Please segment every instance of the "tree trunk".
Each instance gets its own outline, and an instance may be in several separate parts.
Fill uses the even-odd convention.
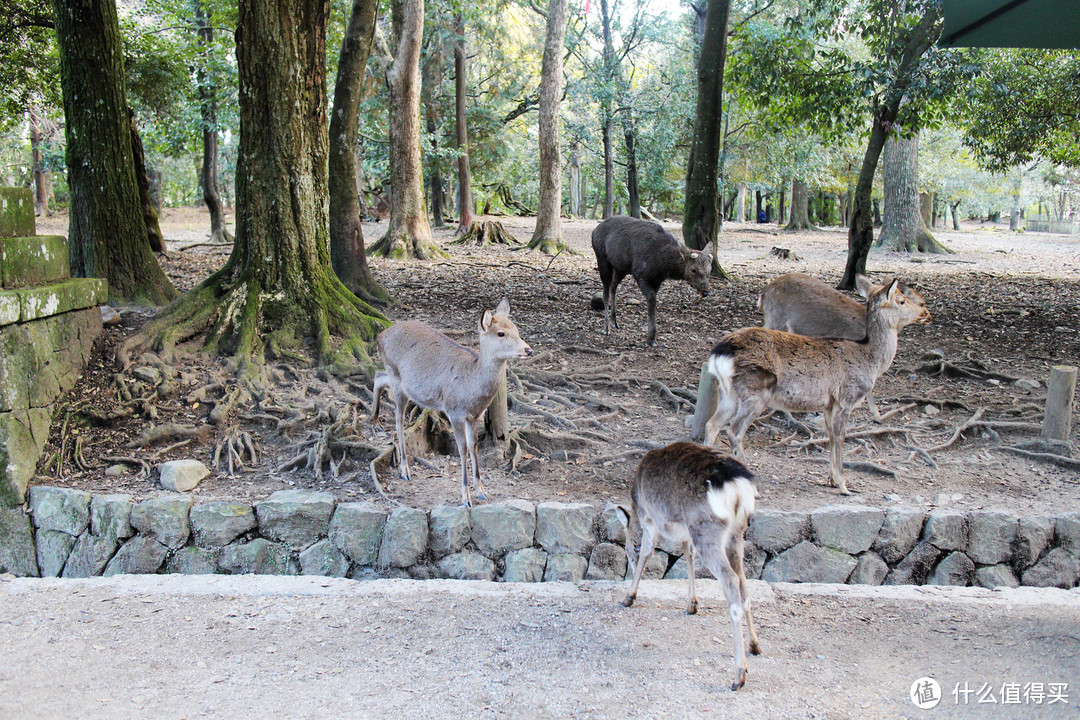
[[[579,157],[577,144],[571,146],[570,159],[569,186],[570,206],[570,215],[576,218],[582,216],[582,181]]]
[[[614,213],[614,150],[613,128],[614,124],[611,93],[604,93],[601,103],[601,124],[604,154],[605,193],[603,218],[611,217]],[[603,42],[602,61],[603,68],[601,82],[615,83],[614,51],[611,27],[611,15],[608,0],[600,0]]]
[[[960,230],[960,226],[959,222],[958,211],[959,201],[950,204],[951,218],[952,218],[953,228],[956,232]]]
[[[138,130],[133,111],[128,107],[133,158],[147,240],[152,252],[167,253],[166,243],[160,228],[157,210],[151,196],[149,179],[146,167],[144,147]]]
[[[746,184],[740,183],[738,188],[736,210],[735,222],[741,223],[745,221]]]
[[[174,288],[158,264],[148,244],[132,150],[133,139],[126,100],[122,45],[115,0],[53,0],[54,20],[60,56],[67,146],[66,155],[70,201],[68,243],[72,275],[106,278],[111,301],[162,304],[177,296]]]
[[[535,230],[528,247],[549,254],[556,254],[566,247],[562,233],[561,218],[561,162],[559,142],[559,118],[563,81],[563,56],[568,4],[566,0],[550,0],[548,8],[545,46],[543,55],[540,91],[539,116],[540,190]]]
[[[208,62],[204,62],[198,67],[197,80],[203,139],[203,154],[200,175],[204,201],[210,214],[211,230],[210,242],[233,242],[234,238],[227,230],[218,185],[218,144],[217,109],[217,86]],[[201,52],[208,56],[213,46],[213,27],[210,21],[210,14],[203,0],[196,0],[194,4],[195,21]]]
[[[935,240],[925,221],[929,207],[925,208],[918,191],[918,135],[908,138],[888,139],[883,150],[884,206],[883,226],[876,244],[901,252],[925,251],[934,252],[950,252]]]
[[[627,184],[629,215],[635,218],[641,219],[641,210],[638,180],[638,171],[636,161],[636,149],[635,126],[632,111],[628,108],[624,115],[624,134],[627,157]]]
[[[155,347],[167,353],[175,343],[205,332],[207,349],[237,356],[244,376],[253,380],[256,361],[269,356],[296,356],[307,338],[314,338],[314,354],[354,368],[357,360],[366,361],[366,346],[386,323],[378,312],[352,294],[334,275],[330,262],[328,195],[328,139],[325,38],[329,4],[322,0],[240,0],[236,41],[240,130],[236,187],[236,238],[232,254],[224,267],[174,304],[145,330]],[[335,351],[332,335],[345,338]]]
[[[369,302],[388,302],[388,294],[375,280],[367,263],[365,243],[361,224],[362,216],[359,189],[359,164],[356,157],[359,132],[359,109],[363,96],[364,75],[373,42],[379,0],[354,0],[339,54],[338,71],[334,91],[334,112],[330,120],[328,174],[330,253],[333,270],[339,280],[357,296]]]
[[[808,189],[805,181],[800,178],[794,178],[792,182],[792,189],[789,221],[785,228],[790,231],[813,230],[819,229],[810,222],[808,214]]]
[[[602,124],[602,134],[604,154],[604,197],[602,218],[606,219],[614,214],[614,172],[613,121],[608,117]]]
[[[1013,186],[1013,207],[1010,216],[1010,231],[1016,231],[1021,229],[1020,221],[1021,217],[1021,186],[1022,178],[1018,176],[1014,181]]]
[[[932,232],[932,228],[934,219],[934,193],[930,192],[919,192],[920,216],[925,227]]]
[[[440,228],[445,226],[443,214],[444,200],[443,196],[442,179],[440,169],[440,161],[438,157],[438,147],[437,124],[435,116],[435,105],[433,101],[429,101],[426,117],[426,129],[432,143],[432,155],[429,161],[430,171],[430,182],[432,206],[433,227]]]
[[[777,224],[784,225],[786,190],[782,189],[779,195],[777,219],[776,217]]]
[[[457,13],[455,25],[458,38],[455,48],[455,108],[456,142],[459,153],[458,162],[458,206],[459,222],[457,231],[459,235],[469,230],[473,221],[473,203],[471,191],[471,176],[469,162],[469,150],[466,111],[466,66],[464,24],[462,13]]]
[[[32,167],[35,204],[35,215],[43,217],[49,217],[49,190],[48,173],[44,170],[41,149],[41,137],[38,114],[32,106],[29,113],[32,160]]]
[[[389,143],[391,190],[388,231],[372,248],[371,252],[392,257],[426,259],[446,254],[434,244],[424,202],[424,192],[420,142],[420,80],[419,63],[424,21],[424,0],[391,0],[391,8],[394,57],[386,72],[386,78],[389,89]]]

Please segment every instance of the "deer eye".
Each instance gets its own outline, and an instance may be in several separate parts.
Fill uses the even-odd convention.
[[[498,337],[505,337],[505,332],[501,331],[497,333]]]

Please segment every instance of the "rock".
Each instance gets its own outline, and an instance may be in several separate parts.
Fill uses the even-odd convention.
[[[611,502],[607,502],[600,514],[599,527],[599,541],[624,545],[625,541],[627,524],[625,518],[629,517],[629,509],[623,507]]]
[[[532,547],[509,552],[505,555],[503,579],[506,582],[539,582],[543,580],[548,557],[546,552]]]
[[[345,577],[350,567],[350,563],[347,557],[328,539],[323,539],[312,545],[299,555],[301,574],[334,577]]]
[[[330,541],[358,566],[374,565],[378,558],[378,553],[381,546],[386,518],[386,514],[367,501],[358,503],[342,503],[337,506],[330,524],[328,533]]]
[[[619,581],[625,577],[627,570],[627,557],[624,549],[618,545],[608,542],[596,544],[591,553],[585,578],[589,580],[610,580]]]
[[[288,548],[284,544],[271,542],[263,538],[257,538],[247,543],[230,545],[223,548],[218,560],[218,567],[225,572],[233,574],[272,574],[293,575],[297,574],[297,567],[290,555]]]
[[[877,538],[885,516],[884,512],[877,508],[853,505],[831,505],[818,508],[811,513],[811,525],[818,545],[835,549],[847,554],[859,554],[869,549]]]
[[[1055,528],[1055,518],[1046,516],[1031,516],[1020,518],[1017,532],[1016,561],[1019,568],[1025,569],[1036,563],[1053,539]]]
[[[191,530],[197,545],[208,547],[223,547],[258,526],[253,508],[249,505],[241,503],[222,501],[195,504],[191,509],[189,515]]]
[[[189,513],[193,503],[190,497],[174,495],[149,499],[135,504],[131,511],[131,525],[141,533],[155,538],[161,543],[170,548],[182,547],[187,541],[190,535]]]
[[[82,578],[98,576],[102,574],[115,553],[119,543],[118,539],[106,536],[98,536],[86,531],[76,541],[63,568],[62,577],[67,578]]]
[[[967,555],[975,562],[981,565],[989,565],[1007,562],[1012,558],[1014,545],[1018,531],[1018,521],[1016,517],[1006,513],[987,511],[975,511],[969,515],[969,533]]]
[[[856,566],[847,582],[851,584],[873,585],[874,586],[881,585],[888,573],[889,568],[885,561],[876,552],[868,551],[858,557]]]
[[[685,555],[679,557],[670,567],[664,576],[665,580],[688,579],[688,563]],[[695,557],[695,578],[712,578],[714,577],[710,570],[702,563],[700,557]]]
[[[122,546],[108,563],[103,573],[106,577],[119,574],[154,574],[160,569],[164,562],[168,553],[168,548],[153,537],[137,535]]]
[[[217,563],[221,550],[218,548],[207,548],[190,546],[182,548],[174,553],[167,559],[164,571],[170,574],[198,575],[207,574],[214,574],[218,572]]]
[[[150,386],[155,387],[163,381],[162,373],[157,368],[150,366],[138,366],[131,370],[132,375],[137,379],[149,384]]]
[[[438,569],[440,577],[463,580],[493,580],[495,576],[495,565],[493,561],[480,553],[472,552],[465,552],[451,554],[444,557],[438,562]]]
[[[471,538],[472,531],[470,523],[469,510],[461,506],[452,506],[442,505],[431,509],[429,516],[429,545],[436,560],[461,551]]]
[[[99,307],[101,318],[102,326],[114,326],[120,324],[122,320],[121,315],[111,307],[107,305],[101,305]]]
[[[560,553],[560,554],[549,555],[543,577],[543,581],[561,581],[578,582],[583,579],[587,568],[587,562],[585,558],[577,554]]]
[[[1011,567],[1005,564],[996,565],[978,568],[975,573],[975,584],[981,587],[992,589],[996,587],[1007,587],[1014,588],[1019,586],[1019,581],[1016,577]]]
[[[767,553],[752,543],[746,542],[744,545],[744,576],[750,579],[759,579],[765,563],[767,559]]]
[[[887,564],[895,564],[908,554],[915,546],[921,533],[926,516],[924,511],[914,508],[899,507],[889,509],[886,514],[881,528],[872,548]]]
[[[133,507],[133,501],[131,495],[121,494],[112,494],[92,497],[90,509],[91,520],[90,527],[93,534],[102,537],[114,540],[123,540],[132,536],[135,532],[130,523],[130,518]]]
[[[425,510],[398,506],[388,517],[385,525],[377,564],[382,567],[408,567],[419,562],[425,553],[428,539],[428,518]]]
[[[65,488],[34,486],[29,490],[29,506],[33,519],[34,526],[40,530],[54,530],[64,532],[75,537],[80,536],[89,524],[89,512],[90,494],[81,491]]]
[[[886,577],[883,584],[888,585],[910,584],[915,585],[921,585],[925,583],[934,565],[941,554],[941,550],[931,542],[925,541],[916,545],[913,549]]]
[[[114,477],[121,476],[127,473],[127,466],[123,464],[116,464],[108,466],[104,472],[106,476]]]
[[[380,575],[378,571],[372,566],[358,566],[354,564],[348,575],[349,579],[360,581],[379,579]]]
[[[940,550],[948,551],[953,550],[962,550],[968,545],[967,516],[963,512],[948,510],[933,510],[928,515],[924,529],[923,540],[930,543]]]
[[[555,502],[545,502],[536,505],[536,521],[535,538],[537,543],[550,554],[571,553],[581,555],[588,554],[598,541],[594,526],[596,511],[592,504],[571,504]]]
[[[52,530],[39,530],[36,534],[36,558],[41,577],[59,577],[75,543],[76,539],[64,532]]]
[[[187,492],[197,487],[201,480],[210,475],[210,471],[202,462],[192,459],[185,459],[165,462],[159,466],[160,484],[163,489],[175,492]]]
[[[805,540],[772,558],[763,568],[761,579],[770,582],[795,582],[844,583],[857,565],[857,560],[849,555],[829,548],[821,548]]]
[[[1080,557],[1080,512],[1073,512],[1057,516],[1055,523],[1055,533],[1056,543],[1077,557]]]
[[[683,543],[673,538],[662,535],[657,538],[655,549],[675,557],[681,557],[684,551]]]
[[[470,514],[472,529],[472,539],[479,552],[493,559],[497,559],[508,552],[532,546],[536,525],[535,507],[531,502],[520,500],[511,500],[506,502],[471,508]]]
[[[1053,549],[1041,560],[1022,574],[1023,585],[1041,587],[1056,587],[1066,589],[1070,589],[1076,585],[1078,576],[1080,572],[1080,561],[1063,548],[1059,547]]]
[[[603,312],[605,308],[603,293],[597,290],[594,294],[590,302],[590,309],[595,312]]]
[[[294,551],[302,550],[326,535],[334,508],[334,496],[327,492],[303,490],[282,490],[274,493],[267,499],[254,504],[260,535],[268,539],[281,542]]]
[[[661,550],[655,550],[646,561],[646,565],[642,575],[642,579],[663,579],[667,573],[670,565],[672,564],[671,555]],[[634,568],[628,565],[625,579],[632,579]]]
[[[8,508],[0,506],[0,573],[9,573],[17,576],[30,577],[39,577],[39,572],[30,518],[21,507]]]
[[[751,518],[746,539],[768,553],[776,554],[794,546],[810,537],[811,526],[809,516],[805,513],[758,509]]]
[[[971,584],[975,573],[975,566],[971,559],[961,551],[954,551],[944,558],[937,566],[927,581],[927,584],[945,586],[966,586]]]
[[[928,416],[932,417],[937,415],[941,412],[940,408],[934,405],[928,404],[923,409],[923,413]]]
[[[1041,387],[1041,383],[1039,381],[1025,378],[1020,378],[1013,382],[1013,386],[1021,389],[1030,391],[1037,390]]]

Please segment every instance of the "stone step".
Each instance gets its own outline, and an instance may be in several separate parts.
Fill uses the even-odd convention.
[[[36,232],[35,221],[35,210],[32,190],[25,188],[0,187],[0,237],[34,236]]]
[[[108,286],[105,280],[98,278],[72,278],[62,281],[29,287],[0,291],[0,326],[18,322],[26,322],[67,312],[104,304],[108,297]]]
[[[69,260],[67,241],[65,237],[53,235],[38,235],[34,236],[12,237],[0,238],[0,288],[18,288],[65,280],[70,277]]]

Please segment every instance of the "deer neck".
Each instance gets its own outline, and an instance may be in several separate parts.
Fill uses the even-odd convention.
[[[505,376],[506,358],[496,359],[492,353],[480,352],[475,366],[475,370],[472,380],[477,385],[479,390],[493,394]]]
[[[878,376],[890,366],[896,354],[898,345],[898,329],[891,326],[880,312],[868,312],[866,317],[867,335],[867,350],[872,364]]]

